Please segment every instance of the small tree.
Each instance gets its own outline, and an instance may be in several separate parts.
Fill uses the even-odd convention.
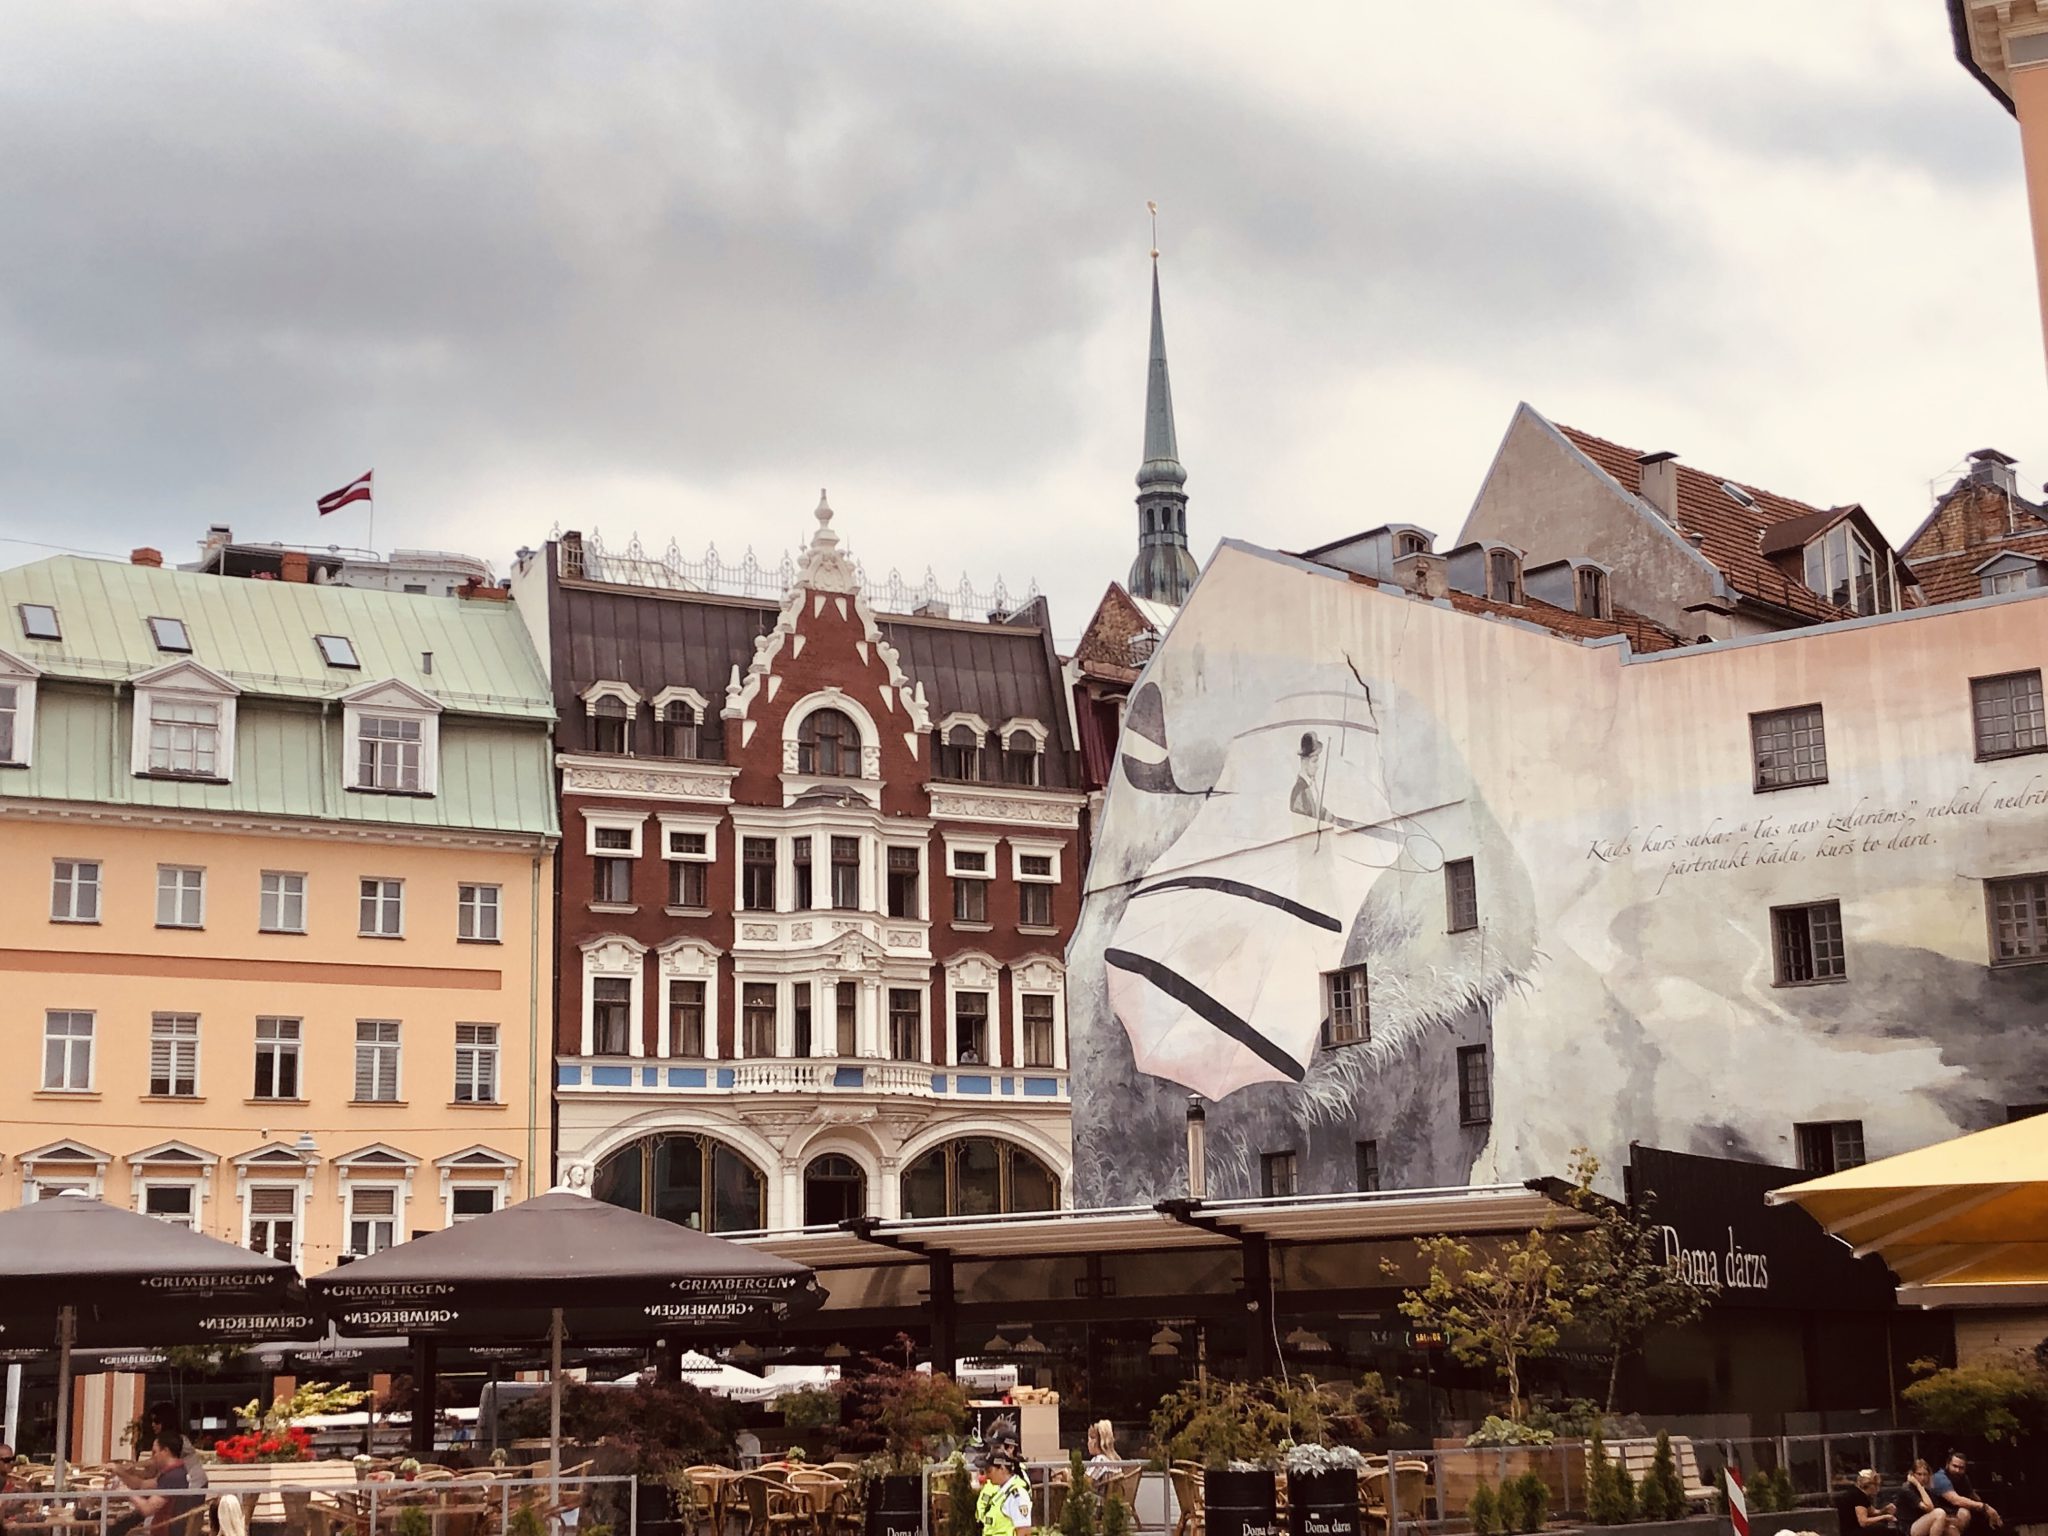
[[[1100,1536],[1133,1536],[1133,1525],[1130,1509],[1121,1496],[1113,1490],[1104,1496],[1101,1507]]]
[[[1638,1500],[1642,1518],[1651,1521],[1673,1521],[1683,1518],[1686,1512],[1686,1499],[1683,1484],[1677,1471],[1668,1432],[1659,1430],[1652,1465],[1642,1484]]]
[[[1620,1478],[1622,1470],[1607,1456],[1602,1434],[1596,1429],[1587,1449],[1587,1515],[1595,1524],[1606,1525],[1622,1523],[1627,1519],[1632,1499],[1624,1500]]]
[[[979,1529],[978,1501],[971,1471],[963,1454],[956,1451],[950,1459],[947,1487],[946,1523],[948,1536],[974,1536]]]
[[[1574,1150],[1569,1204],[1591,1219],[1591,1225],[1570,1234],[1563,1247],[1575,1320],[1600,1338],[1609,1356],[1605,1411],[1614,1412],[1621,1361],[1639,1352],[1654,1332],[1683,1327],[1695,1321],[1717,1291],[1686,1280],[1665,1260],[1661,1232],[1648,1218],[1648,1199],[1635,1211],[1594,1191],[1593,1184],[1602,1164],[1588,1149]]]
[[[1469,1499],[1466,1514],[1474,1536],[1497,1536],[1501,1528],[1501,1506],[1493,1488],[1482,1476]]]
[[[1996,1445],[2016,1442],[2030,1435],[2048,1433],[2048,1372],[2034,1355],[2018,1354],[1939,1370],[1903,1388],[1900,1394],[1917,1422],[1950,1438],[1983,1441]]]
[[[1059,1523],[1060,1536],[1095,1536],[1095,1496],[1081,1451],[1076,1448],[1070,1452],[1069,1474],[1070,1482]]]
[[[1525,1518],[1525,1493],[1520,1476],[1504,1479],[1498,1494],[1499,1525],[1504,1533],[1516,1533],[1522,1531]]]
[[[1550,1487],[1540,1473],[1530,1470],[1514,1480],[1521,1488],[1518,1531],[1528,1533],[1540,1532],[1547,1522],[1550,1498]]]
[[[1522,1368],[1526,1361],[1546,1355],[1557,1346],[1562,1328],[1573,1320],[1571,1283],[1547,1233],[1532,1229],[1525,1238],[1499,1241],[1483,1258],[1474,1244],[1449,1235],[1416,1239],[1417,1250],[1429,1268],[1425,1285],[1404,1291],[1400,1311],[1419,1325],[1443,1331],[1450,1352],[1464,1364],[1491,1365],[1507,1386],[1509,1418],[1519,1423],[1523,1417]],[[1394,1265],[1384,1263],[1387,1274],[1399,1274]]]

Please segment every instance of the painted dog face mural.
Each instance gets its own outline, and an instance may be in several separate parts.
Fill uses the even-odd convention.
[[[1398,867],[1427,872],[1442,865],[1434,840],[1394,812],[1385,789],[1371,691],[1355,681],[1347,686],[1283,694],[1231,739],[1221,770],[1194,819],[1134,886],[1104,954],[1110,1005],[1128,1033],[1137,1067],[1217,1100],[1255,1082],[1303,1082],[1326,1025],[1322,976],[1342,966],[1355,919],[1383,874]],[[1127,724],[1124,772],[1135,787],[1163,794],[1187,793],[1173,776],[1157,689],[1141,691]]]

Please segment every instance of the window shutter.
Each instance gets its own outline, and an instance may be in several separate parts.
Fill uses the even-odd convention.
[[[395,1214],[396,1191],[388,1187],[371,1187],[354,1189],[351,1196],[353,1216],[357,1219],[372,1218],[389,1218]]]
[[[290,1217],[295,1209],[295,1193],[292,1189],[283,1187],[259,1187],[249,1189],[249,1202],[251,1215],[259,1217]]]
[[[353,1097],[358,1102],[364,1102],[374,1099],[376,1095],[376,1063],[377,1051],[374,1045],[359,1044],[357,1048],[354,1093]]]
[[[150,1057],[150,1075],[153,1085],[160,1082],[167,1083],[172,1076],[173,1060],[173,1043],[167,1036],[159,1035],[152,1039]],[[152,1091],[164,1091],[159,1088]]]

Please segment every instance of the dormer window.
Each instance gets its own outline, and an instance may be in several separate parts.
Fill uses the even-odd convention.
[[[1044,747],[1046,738],[1045,728],[1036,721],[1016,719],[1005,723],[998,733],[1001,746],[1001,779],[1006,784],[1035,787],[1041,784]]]
[[[134,679],[134,709],[131,766],[136,775],[222,782],[232,779],[236,690],[227,679],[188,659],[172,662]]]
[[[0,650],[0,766],[25,767],[31,760],[35,718],[35,698],[38,669]]]
[[[358,788],[417,793],[421,786],[422,756],[421,724],[416,720],[369,715],[360,718],[357,732],[358,754]]]
[[[175,698],[154,698],[149,701],[149,771],[154,774],[188,777],[213,778],[217,776],[220,756],[220,709],[216,703]]]
[[[367,683],[344,696],[345,768],[349,789],[364,792],[429,795],[435,793],[438,775],[438,703],[429,696],[396,680]]]
[[[1589,618],[1603,619],[1608,618],[1606,573],[1595,567],[1580,567],[1575,572],[1576,613]]]
[[[1994,558],[1977,567],[1981,595],[1989,596],[2031,589],[2044,585],[2044,566],[2040,559],[2020,554],[2009,553]]]
[[[681,687],[669,687],[656,694],[651,702],[654,715],[654,747],[656,755],[676,759],[697,760],[707,755],[707,708],[705,699],[693,690]]]
[[[1888,559],[1882,560],[1862,533],[1846,517],[1804,546],[1804,583],[1818,595],[1837,606],[1865,615],[1892,611],[1897,606],[1895,578]]]
[[[1519,556],[1512,550],[1497,548],[1489,551],[1487,556],[1488,588],[1487,595],[1491,600],[1508,604],[1522,603],[1521,564]]]
[[[1395,558],[1400,559],[1422,554],[1428,553],[1428,541],[1422,534],[1410,531],[1398,533],[1395,540]]]
[[[147,620],[157,650],[169,653],[189,654],[192,649],[186,625],[181,619],[167,617],[152,617]]]
[[[351,639],[345,636],[323,634],[314,636],[323,660],[327,666],[339,669],[360,669],[360,663]]]
[[[804,718],[798,730],[798,773],[808,775],[851,778],[860,776],[861,737],[851,719],[838,709],[816,709]]]
[[[57,612],[53,606],[34,603],[21,603],[18,609],[24,635],[30,639],[57,641],[62,639]]]
[[[982,757],[984,742],[984,731],[977,721],[966,719],[956,719],[941,726],[938,738],[937,771],[942,778],[975,782],[982,777]]]
[[[617,697],[606,696],[593,701],[590,707],[592,740],[592,748],[596,753],[612,755],[628,755],[630,751],[632,720],[626,703]]]

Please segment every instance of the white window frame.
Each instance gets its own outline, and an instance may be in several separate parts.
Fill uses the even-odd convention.
[[[1010,1033],[1009,1070],[1020,1072],[1066,1071],[1067,1065],[1066,971],[1061,961],[1050,954],[1035,954],[1010,962],[1008,974]],[[1025,1064],[1023,1002],[1025,994],[1050,995],[1053,1000],[1053,1056],[1051,1066]]]
[[[677,982],[702,982],[705,990],[705,1053],[701,1059],[707,1062],[721,1059],[719,1035],[719,949],[702,939],[685,936],[667,941],[657,949],[657,972],[661,979],[660,1014],[657,1023],[657,1043],[660,1056],[677,1061],[673,1054],[669,1007],[671,986]]]
[[[712,879],[710,871],[717,859],[717,835],[721,818],[677,815],[662,813],[657,817],[659,823],[661,857],[664,863],[692,863],[705,867],[705,904],[700,907],[675,907],[667,898],[669,875],[664,871],[664,904],[674,911],[709,911],[712,897]],[[675,833],[704,838],[703,853],[677,852],[671,844]],[[668,690],[670,694],[683,690]]]
[[[88,1009],[45,1008],[45,1028],[41,1037],[43,1054],[38,1069],[39,1092],[55,1094],[91,1094],[97,1090],[97,1011]],[[47,1070],[49,1042],[53,1038],[68,1041],[64,1053],[65,1067],[64,1078],[68,1079],[77,1041],[84,1040],[85,1068],[85,1086],[77,1088],[49,1083]],[[73,1020],[81,1015],[88,1021],[89,1029],[85,1035],[70,1034],[53,1037],[50,1033],[50,1016],[59,1014]]]
[[[132,1207],[139,1214],[147,1214],[147,1194],[151,1189],[180,1187],[192,1190],[191,1230],[206,1232],[205,1207],[212,1197],[213,1176],[219,1155],[188,1143],[172,1140],[127,1156],[133,1192]]]
[[[367,1257],[405,1241],[406,1201],[403,1184],[380,1179],[359,1181],[344,1177],[343,1187],[343,1234],[342,1251],[357,1257]],[[372,1214],[358,1217],[356,1208],[358,1196],[371,1191],[388,1192],[391,1197],[391,1209],[388,1215]],[[388,1241],[362,1249],[354,1242],[354,1228],[358,1221],[373,1226],[389,1223],[390,1235]]]
[[[596,1055],[594,1037],[594,982],[600,978],[629,980],[628,1055],[636,1058],[644,1055],[643,1039],[644,997],[647,947],[626,935],[608,934],[586,941],[580,946],[583,954],[582,969],[580,1055],[587,1058]]]
[[[96,859],[53,858],[50,921],[55,922],[88,925],[100,923],[103,900],[103,862]],[[81,892],[89,889],[91,894],[91,910],[89,914],[81,914],[79,898]],[[80,871],[91,870],[90,882],[80,879]],[[69,882],[64,877],[61,870],[68,865],[72,873]],[[68,910],[59,910],[60,892],[67,897],[64,905]]]
[[[386,939],[401,939],[405,937],[406,921],[405,881],[402,877],[360,876],[358,880],[358,937]],[[385,908],[391,897],[387,888],[395,888],[398,921],[395,931],[386,931],[381,925]],[[362,908],[364,900],[375,900],[380,926],[373,928],[363,926]],[[370,897],[362,887],[373,884],[380,887],[376,897]]]
[[[1001,1072],[1003,1016],[1002,968],[992,956],[980,951],[964,951],[949,958],[944,964],[945,992],[944,1048],[946,1065],[958,1066],[957,996],[963,992],[985,992],[989,1001],[986,1060],[976,1065],[979,1071]],[[926,1011],[928,1029],[931,1005],[928,997]]]
[[[906,981],[884,975],[881,981],[878,1004],[877,1038],[878,1054],[881,1060],[908,1065],[928,1065],[931,1059],[930,1036],[932,988],[929,981]],[[899,1058],[894,1054],[893,1029],[889,994],[894,991],[914,991],[919,999],[918,1049],[915,1057]]]
[[[203,930],[206,925],[206,867],[172,864],[158,864],[156,890],[156,927],[189,930]],[[183,875],[196,874],[198,878],[195,885],[198,908],[197,921],[168,921],[164,919],[165,878],[167,874]],[[188,893],[186,882],[181,879],[175,883],[176,904],[173,909],[174,916],[182,914],[185,897]]]
[[[225,677],[185,656],[133,679],[131,722],[131,770],[136,776],[202,782],[232,782],[235,776],[237,702],[241,690]],[[214,772],[205,775],[181,774],[152,766],[152,706],[159,701],[176,704],[204,704],[216,708],[216,748]]]
[[[958,837],[947,833],[944,838],[946,874],[949,882],[947,920],[956,928],[974,931],[999,926],[993,904],[995,879],[997,875],[999,838]],[[957,918],[951,883],[956,880],[981,880],[985,886],[983,919],[978,923]],[[986,864],[982,871],[963,870],[958,867],[957,854],[963,852],[985,854]]]
[[[586,829],[585,850],[590,856],[639,859],[644,855],[643,831],[649,812],[622,812],[585,809],[582,813]],[[631,837],[630,848],[624,849],[599,847],[596,834],[600,830],[627,830]]]
[[[1018,789],[1045,787],[1046,756],[1050,733],[1047,727],[1037,719],[1026,717],[1013,717],[997,727],[994,733],[995,749],[998,754],[998,772],[996,782]],[[1017,784],[1005,777],[1001,771],[1004,765],[1002,759],[1008,755],[1010,738],[1020,730],[1034,738],[1037,761],[1032,782],[1029,786]]]
[[[503,887],[498,882],[458,882],[457,942],[471,943],[501,943],[503,939]],[[482,925],[477,921],[485,912],[489,913],[491,931],[487,934],[477,931]],[[466,920],[473,931],[467,934],[462,931]],[[483,899],[485,892],[489,893],[488,900]]]
[[[14,1160],[21,1176],[22,1204],[32,1204],[42,1197],[43,1186],[50,1186],[53,1193],[63,1188],[77,1188],[94,1199],[103,1198],[106,1169],[112,1159],[109,1154],[79,1141],[66,1139],[17,1154]]]
[[[451,1102],[469,1105],[497,1105],[503,1103],[502,1034],[500,1026],[494,1022],[460,1021],[455,1024],[454,1087]],[[468,1098],[461,1096],[465,1086],[463,1066],[466,1053],[472,1057],[472,1066],[476,1062],[488,1062],[488,1097],[472,1096]],[[487,1041],[464,1042],[461,1032],[468,1029],[489,1031]],[[467,1086],[476,1087],[475,1072]]]
[[[342,770],[342,784],[353,793],[432,796],[438,793],[439,740],[438,731],[442,706],[430,696],[397,679],[371,681],[343,694]],[[389,718],[418,721],[420,728],[420,784],[416,790],[382,788],[361,783],[359,732],[365,718]]]
[[[291,1252],[287,1259],[296,1267],[301,1261],[306,1246],[305,1217],[308,1191],[303,1177],[296,1180],[281,1178],[265,1178],[243,1184],[239,1194],[242,1211],[241,1247],[249,1247],[254,1224],[259,1220],[272,1221],[285,1218],[271,1216],[257,1217],[253,1211],[255,1188],[288,1189],[293,1197]],[[262,1252],[270,1253],[267,1246]]]
[[[259,932],[304,935],[307,931],[308,877],[305,872],[265,870],[259,872]],[[274,925],[264,923],[264,904],[273,899],[273,892],[266,887],[273,881],[278,882],[274,896],[277,906],[277,921]],[[295,925],[284,922],[288,903],[296,899],[298,920]],[[297,882],[295,891],[290,887],[289,882]]]
[[[204,1097],[202,1090],[202,1064],[203,1024],[201,1014],[165,1011],[152,1013],[149,1040],[150,1055],[146,1077],[151,1086],[147,1095],[154,1099],[196,1100]],[[165,1080],[171,1085],[162,1093],[157,1093],[153,1086],[156,1079],[154,1065],[159,1037],[158,1026],[167,1024],[174,1027],[162,1037],[170,1044],[169,1071]],[[176,1086],[182,1079],[179,1070],[180,1047],[188,1043],[190,1047],[190,1093],[179,1093]],[[189,1020],[192,1028],[189,1033],[179,1032],[175,1026]]]
[[[692,728],[699,732],[698,745],[701,752],[703,744],[702,734],[710,724],[711,716],[708,702],[702,694],[690,687],[671,685],[657,692],[650,700],[650,730],[655,733],[652,745],[658,748],[664,721],[663,717],[668,704],[681,702],[687,705],[695,712],[696,724]],[[697,761],[702,759],[693,757],[686,759],[670,759],[677,761]]]
[[[25,767],[32,765],[35,730],[37,683],[41,675],[40,669],[4,650],[0,650],[0,686],[15,689],[13,712],[13,736],[11,752],[0,756],[0,766]]]
[[[251,1101],[261,1104],[289,1104],[303,1102],[307,1099],[305,1073],[305,1035],[303,1018],[289,1015],[264,1014],[256,1017],[252,1026],[252,1070],[250,1079]],[[267,1047],[270,1051],[273,1064],[269,1084],[275,1090],[278,1076],[276,1064],[281,1054],[289,1054],[296,1063],[293,1078],[294,1093],[289,1096],[257,1094],[254,1068],[263,1058]],[[292,1024],[298,1032],[289,1038],[277,1037],[265,1040],[257,1031],[265,1024]]]
[[[133,1181],[135,1189],[135,1209],[139,1215],[156,1215],[148,1210],[148,1196],[156,1190],[183,1190],[190,1196],[191,1206],[188,1220],[169,1224],[181,1225],[195,1232],[204,1232],[203,1198],[197,1179],[140,1177]]]
[[[436,1159],[444,1223],[447,1228],[457,1224],[453,1209],[454,1194],[456,1190],[484,1188],[494,1192],[498,1210],[511,1203],[520,1166],[518,1159],[487,1145],[478,1143]]]
[[[404,1021],[387,1018],[358,1018],[353,1021],[351,1067],[351,1104],[363,1105],[380,1104],[402,1104],[406,1103],[404,1083]],[[388,1097],[359,1098],[355,1096],[361,1073],[362,1054],[366,1048],[378,1054],[389,1051],[392,1064],[392,1094]],[[393,1025],[396,1033],[393,1040],[363,1040],[361,1033],[362,1025]],[[376,1074],[373,1069],[373,1087]]]
[[[884,921],[928,921],[930,917],[931,886],[927,839],[893,840],[884,836],[878,848],[877,881],[878,910],[882,913]],[[904,848],[914,852],[917,860],[918,898],[916,912],[893,917],[888,911],[890,870],[888,866],[891,852]]]
[[[782,727],[782,778],[807,785],[813,782],[844,784],[855,780],[853,775],[803,775],[799,769],[799,731],[807,717],[823,709],[837,710],[852,721],[859,739],[859,780],[875,781],[880,779],[880,729],[873,714],[837,685],[830,685],[799,700],[785,715]],[[786,784],[786,793],[793,795],[797,786]]]

